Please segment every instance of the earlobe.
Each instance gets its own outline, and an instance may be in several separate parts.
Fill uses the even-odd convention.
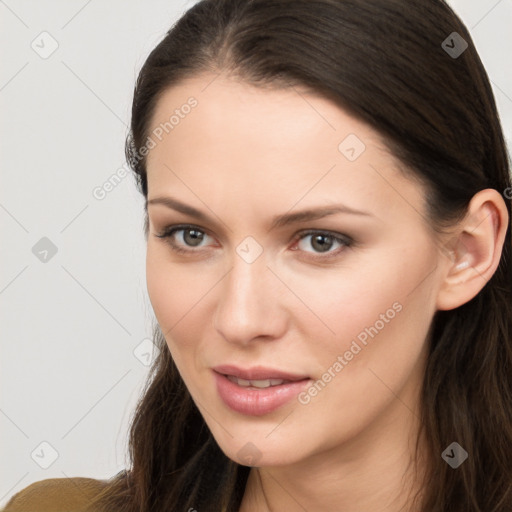
[[[467,215],[456,227],[455,234],[446,245],[451,248],[440,256],[445,272],[437,297],[437,309],[442,310],[448,310],[456,308],[468,302],[476,296],[491,278],[498,266],[501,256],[509,219],[506,205],[501,195],[495,189],[486,189],[475,194],[468,207]]]

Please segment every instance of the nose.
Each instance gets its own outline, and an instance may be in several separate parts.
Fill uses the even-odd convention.
[[[284,304],[279,300],[283,295],[283,285],[269,268],[263,255],[253,262],[248,263],[235,254],[232,268],[217,288],[219,292],[218,303],[214,318],[214,327],[226,341],[236,344],[245,345],[258,338],[264,338],[268,340],[280,338],[287,328],[288,317]]]

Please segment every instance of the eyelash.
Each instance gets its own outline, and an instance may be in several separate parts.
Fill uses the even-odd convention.
[[[312,235],[326,235],[342,245],[339,249],[332,252],[324,253],[316,253],[317,255],[310,256],[311,259],[316,260],[327,260],[337,256],[346,248],[351,247],[354,242],[349,236],[327,231],[309,229],[298,233],[294,240],[294,244],[306,237]],[[174,234],[179,231],[195,230],[208,235],[206,231],[194,225],[177,225],[175,226],[168,226],[159,234],[154,235],[157,237],[165,240],[170,246],[173,251],[182,254],[188,254],[200,252],[200,250],[186,249],[172,242],[171,239]]]

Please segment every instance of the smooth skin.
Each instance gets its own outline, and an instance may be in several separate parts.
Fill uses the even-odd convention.
[[[227,75],[203,74],[167,90],[158,103],[149,130],[154,130],[193,96],[199,102],[148,154],[148,193],[147,288],[154,312],[182,377],[219,446],[229,458],[247,465],[241,454],[253,449],[254,460],[241,508],[242,512],[290,511],[397,511],[406,504],[409,494],[420,490],[421,471],[429,464],[426,455],[418,462],[420,473],[414,478],[410,464],[419,426],[419,394],[424,372],[429,327],[436,310],[457,308],[475,296],[494,273],[499,262],[508,221],[506,206],[498,191],[486,189],[473,196],[466,218],[444,236],[435,233],[427,220],[424,190],[418,181],[407,177],[374,130],[323,97],[296,87],[283,89],[257,88]],[[217,394],[212,367],[231,363],[244,368],[260,365],[309,376],[317,382],[350,347],[353,340],[397,303],[402,307],[306,405],[295,399],[263,417],[247,416],[229,409]],[[269,229],[275,216],[335,204],[365,213],[342,213]],[[338,146],[351,133],[366,145],[360,156],[351,162]],[[200,219],[153,201],[158,198],[172,198],[203,212],[210,220]],[[254,239],[248,250],[264,251],[250,264],[236,250],[247,237]],[[159,238],[168,226],[193,225],[166,238]],[[171,244],[187,250],[177,253]],[[312,228],[320,233],[303,235]]]

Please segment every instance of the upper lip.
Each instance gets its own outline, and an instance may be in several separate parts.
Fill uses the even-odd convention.
[[[297,381],[309,378],[308,376],[294,374],[280,370],[261,366],[256,366],[249,368],[242,368],[232,365],[222,365],[211,368],[216,372],[225,375],[229,375],[246,380],[254,380],[277,379],[292,381]]]

